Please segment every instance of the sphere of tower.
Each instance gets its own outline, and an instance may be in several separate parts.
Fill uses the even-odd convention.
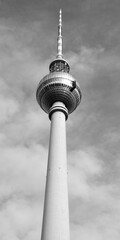
[[[41,80],[38,86],[36,96],[38,102],[41,107],[45,112],[49,113],[49,110],[55,102],[63,102],[68,110],[68,112],[69,114],[73,112],[79,104],[81,100],[81,93],[80,88],[78,84],[74,78],[67,72],[61,71],[60,72],[58,68],[58,72],[56,71],[52,71]]]

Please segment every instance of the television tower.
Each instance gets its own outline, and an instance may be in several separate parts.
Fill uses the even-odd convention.
[[[38,103],[43,110],[48,114],[51,121],[50,138],[49,145],[48,162],[46,182],[45,198],[44,203],[43,221],[42,226],[41,240],[70,240],[69,231],[69,218],[68,197],[67,174],[67,167],[66,144],[66,122],[68,115],[74,111],[79,104],[81,100],[81,92],[78,84],[74,78],[69,74],[70,67],[67,61],[63,58],[62,49],[62,12],[60,8],[59,15],[58,35],[57,40],[57,54],[56,59],[51,62],[49,68],[49,74],[44,77],[40,82],[37,89],[36,96]]]

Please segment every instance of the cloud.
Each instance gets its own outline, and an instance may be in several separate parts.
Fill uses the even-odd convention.
[[[19,107],[18,103],[15,101],[12,100],[14,99],[5,99],[4,97],[0,97],[0,107],[1,117],[0,122],[2,123],[6,123],[4,122],[9,121],[9,118],[13,118],[11,117],[18,111]]]
[[[94,151],[84,149],[84,151],[75,151],[71,152],[68,159],[69,161],[69,184],[70,206],[71,233],[71,237],[74,237],[79,240],[80,236],[82,240],[87,239],[103,240],[103,238],[112,240],[114,239],[119,239],[119,216],[120,210],[118,202],[120,201],[118,193],[119,184],[114,184],[110,182],[105,182],[104,176],[106,173],[105,162],[99,158],[97,153],[94,148]]]
[[[46,164],[47,156],[46,141],[48,134],[48,124],[47,117],[40,109],[36,102],[35,93],[37,85],[45,70],[44,64],[40,59],[40,64],[38,59],[34,59],[31,47],[27,47],[25,41],[27,41],[32,31],[28,30],[26,34],[26,39],[24,39],[25,30],[18,26],[18,30],[8,21],[6,20],[1,22],[0,30],[1,34],[0,45],[1,60],[0,61],[0,110],[1,114],[0,123],[0,127],[1,131],[0,136],[0,183],[0,223],[1,227],[0,232],[0,240],[6,240],[10,238],[14,240],[25,239],[38,239],[40,236],[40,229],[42,217],[44,190],[45,186]]]
[[[31,230],[33,237],[40,233],[40,224],[42,217],[43,200],[45,184],[46,165],[47,153],[46,149],[40,145],[36,145],[30,148],[20,147],[11,147],[9,148],[5,147],[1,149],[1,153],[0,166],[1,164],[0,173],[0,182],[1,186],[0,191],[0,212],[1,218],[0,216],[1,228],[0,233],[1,239],[7,238],[7,236],[11,236],[16,239],[21,237],[27,239],[27,234],[30,234]]]
[[[90,179],[94,177],[98,178],[102,173],[102,162],[96,157],[94,152],[87,150],[89,151],[83,151],[81,150],[77,151],[71,151],[68,159],[69,163],[69,179],[70,193],[72,197],[79,197],[87,199],[88,198],[89,200],[89,196],[91,189],[89,183]]]
[[[13,199],[9,201],[1,212],[0,221],[1,225],[0,234],[2,240],[4,239],[8,239],[8,237],[12,237],[12,239],[18,239],[22,238],[24,239],[28,239],[29,234],[31,234],[31,237],[36,237],[36,235],[40,237],[40,233],[39,231],[40,225],[40,219],[36,216],[38,216],[37,212],[39,211],[39,215],[41,212],[40,205],[32,204],[32,205],[26,201],[22,199]],[[33,220],[34,218],[34,222]]]

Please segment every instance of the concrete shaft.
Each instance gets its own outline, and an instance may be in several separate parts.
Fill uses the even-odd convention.
[[[70,239],[69,232],[69,221],[68,198],[67,174],[66,139],[66,126],[65,113],[60,110],[59,112],[59,107],[60,105],[64,107],[66,106],[62,103],[58,103],[58,110],[53,112],[51,116],[51,122],[50,141],[49,145],[48,164],[47,172],[46,187],[44,206],[43,222],[42,229],[42,233],[41,240],[68,240]],[[57,102],[53,105],[57,106]]]

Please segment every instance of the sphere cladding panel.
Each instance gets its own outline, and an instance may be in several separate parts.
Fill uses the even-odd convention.
[[[73,112],[78,105],[79,105],[81,98],[81,94],[80,89],[78,84],[76,84],[76,87],[73,87],[73,84],[77,82],[75,80],[70,74],[61,72],[57,73],[55,72],[47,75],[41,80],[38,86],[37,92],[36,94],[37,100],[39,104],[44,111],[48,113],[54,102],[60,101],[64,103],[67,108],[69,113]]]

